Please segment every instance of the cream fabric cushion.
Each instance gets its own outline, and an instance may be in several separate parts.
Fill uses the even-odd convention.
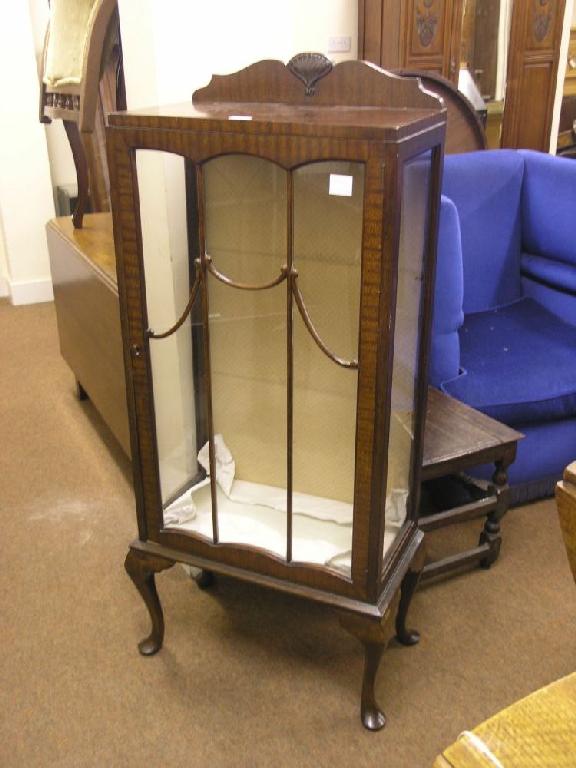
[[[99,0],[52,0],[48,41],[44,71],[44,83],[51,87],[55,87],[73,84],[80,84],[82,77],[84,59],[88,40],[88,31],[92,25],[92,20]]]

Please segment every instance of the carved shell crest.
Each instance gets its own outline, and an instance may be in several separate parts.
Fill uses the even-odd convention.
[[[294,75],[304,83],[305,87],[305,93],[308,97],[314,95],[316,83],[322,78],[329,74],[333,66],[331,61],[321,53],[308,52],[295,55],[288,63],[287,67]]]

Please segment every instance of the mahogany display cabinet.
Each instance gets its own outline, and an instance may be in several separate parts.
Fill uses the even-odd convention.
[[[360,714],[367,729],[380,729],[386,721],[375,700],[374,686],[381,655],[394,627],[399,641],[409,645],[419,638],[404,625],[409,604],[423,566],[422,535],[416,524],[426,391],[427,359],[445,123],[444,104],[412,78],[398,78],[362,61],[332,64],[320,54],[300,54],[287,64],[264,60],[230,76],[216,77],[188,105],[114,114],[107,135],[139,536],[130,546],[125,566],[150,611],[153,632],[138,646],[145,656],[159,651],[165,628],[153,576],[180,561],[200,568],[203,587],[218,572],[335,607],[344,627],[360,639],[366,652]]]

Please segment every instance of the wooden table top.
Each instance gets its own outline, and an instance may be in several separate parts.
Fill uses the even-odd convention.
[[[428,403],[425,428],[423,466],[425,479],[457,471],[464,466],[470,466],[475,462],[479,464],[495,460],[497,454],[524,437],[521,433],[491,418],[430,386],[428,393]]]
[[[50,220],[47,226],[54,228],[63,237],[70,242],[79,255],[91,263],[107,280],[112,282],[117,292],[116,264],[111,213],[85,214],[83,221],[83,227],[79,229],[74,229],[71,216],[59,217]]]
[[[435,760],[433,768],[573,768],[576,764],[576,672],[539,690],[505,709],[469,732],[465,732]]]

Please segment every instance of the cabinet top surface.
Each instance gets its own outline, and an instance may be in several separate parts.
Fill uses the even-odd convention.
[[[194,105],[189,103],[154,107],[112,114],[109,118],[110,125],[123,128],[144,129],[258,133],[288,133],[298,135],[338,135],[357,138],[388,140],[401,140],[415,133],[443,124],[446,120],[443,113],[433,109],[391,108],[372,106],[309,106],[272,103],[219,102]]]

